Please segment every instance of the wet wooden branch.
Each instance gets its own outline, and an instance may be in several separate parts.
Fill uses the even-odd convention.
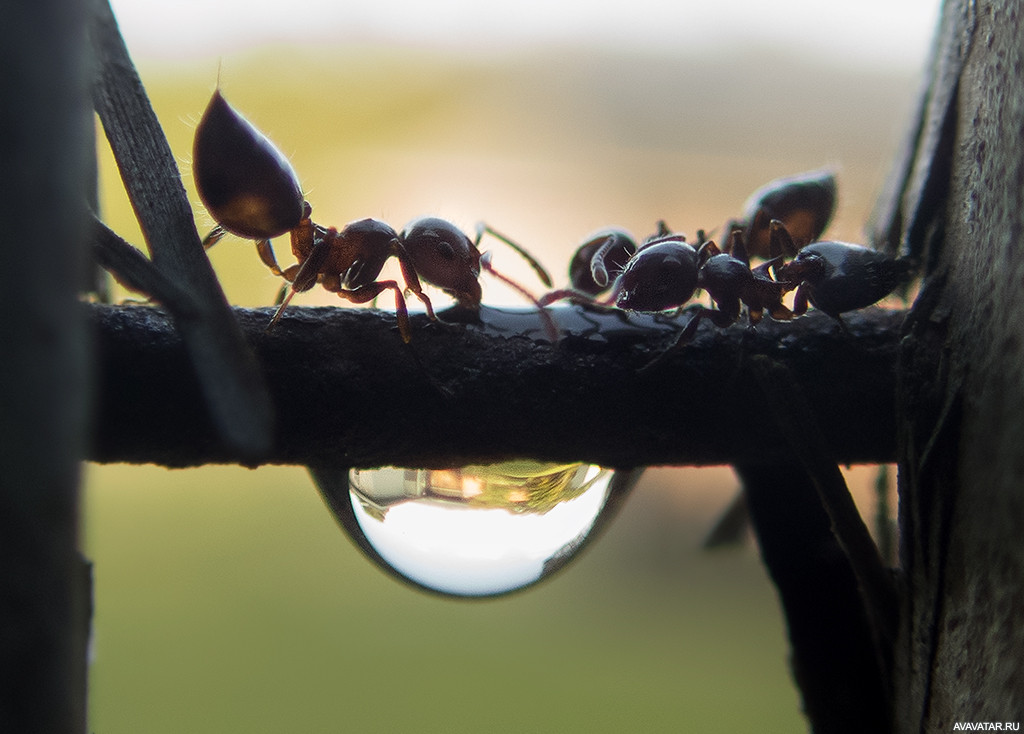
[[[648,371],[642,369],[672,341],[680,323],[569,307],[554,311],[565,336],[556,347],[544,341],[542,325],[533,312],[484,310],[479,324],[433,324],[415,317],[413,343],[404,345],[395,330],[393,314],[366,310],[294,307],[269,334],[265,330],[272,310],[234,310],[269,386],[276,409],[275,444],[265,461],[292,464],[438,466],[488,462],[523,456],[559,461],[589,461],[609,466],[751,464],[776,462],[780,441],[767,440],[775,425],[760,389],[744,376],[744,363],[750,355],[765,354],[788,365],[822,429],[824,446],[842,463],[891,461],[895,454],[894,398],[896,345],[903,312],[875,309],[849,315],[849,334],[823,314],[812,314],[787,324],[766,321],[755,330],[702,328],[693,344],[677,350]],[[183,466],[215,462],[246,462],[246,458],[219,441],[179,336],[164,311],[146,306],[89,306],[96,329],[101,378],[92,459]],[[450,311],[441,317],[453,322],[459,315]]]

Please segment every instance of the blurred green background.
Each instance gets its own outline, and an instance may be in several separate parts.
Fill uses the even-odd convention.
[[[300,467],[216,467],[174,471],[153,467],[89,466],[85,493],[84,548],[95,564],[96,602],[90,697],[91,731],[107,734],[134,732],[446,732],[799,731],[805,728],[789,672],[783,620],[753,544],[718,552],[700,551],[700,541],[736,491],[729,469],[650,469],[608,532],[575,564],[534,590],[497,601],[449,601],[412,591],[372,567],[344,537]],[[774,177],[828,165],[839,171],[840,205],[830,235],[862,242],[862,229],[913,106],[917,85],[915,67],[847,64],[842,58],[763,46],[722,47],[722,53],[690,55],[610,45],[541,45],[483,53],[427,45],[358,43],[259,46],[219,57],[141,59],[140,70],[195,201],[189,169],[192,130],[218,80],[226,97],[272,138],[294,162],[318,222],[337,225],[370,215],[399,226],[422,213],[442,216],[468,228],[482,219],[526,245],[564,282],[567,259],[586,234],[616,224],[644,236],[661,217],[682,231],[719,228],[755,188]],[[270,305],[280,284],[257,260],[251,244],[227,238],[210,255],[232,303]],[[125,238],[143,244],[105,146],[101,141],[103,215]],[[496,247],[494,264],[539,291],[519,258]],[[864,513],[873,513],[870,470],[851,472]],[[516,297],[491,280],[483,292],[488,303],[516,303]],[[313,290],[295,302],[337,304],[329,294]],[[200,231],[213,224],[197,205]],[[277,254],[290,263],[283,240]]]

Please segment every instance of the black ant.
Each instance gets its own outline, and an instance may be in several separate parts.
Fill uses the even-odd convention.
[[[817,241],[800,248],[790,263],[772,269],[774,276],[790,290],[796,289],[793,312],[797,316],[805,314],[809,304],[830,316],[845,330],[841,314],[870,306],[890,294],[910,276],[913,262],[907,258],[896,258],[861,245],[835,241]],[[791,238],[787,229],[780,221],[771,221],[773,240],[785,243],[784,247],[793,247],[785,241]]]
[[[717,327],[726,328],[740,319],[742,305],[746,307],[749,326],[757,326],[766,310],[774,320],[791,320],[795,313],[783,304],[782,298],[792,287],[773,278],[770,270],[780,258],[773,259],[751,268],[742,230],[734,229],[731,234],[728,249],[723,252],[714,241],[706,241],[698,251],[699,268],[697,286],[707,292],[717,307],[713,310],[701,305],[676,340],[677,345],[687,344],[694,336],[702,318],[709,318]]]
[[[728,250],[724,252],[700,230],[696,244],[688,243],[684,234],[670,232],[663,222],[659,222],[657,233],[643,242],[617,274],[606,301],[597,298],[603,291],[588,293],[579,287],[553,291],[541,297],[540,302],[546,305],[559,300],[571,300],[597,306],[612,306],[626,311],[647,312],[665,312],[679,309],[691,300],[698,289],[706,290],[717,308],[700,307],[679,334],[674,346],[687,343],[692,339],[701,320],[707,318],[723,329],[739,319],[742,305],[746,305],[752,325],[758,323],[766,310],[775,319],[790,319],[794,314],[781,303],[783,294],[792,288],[773,279],[769,271],[772,261],[751,269],[744,245],[742,230],[736,229],[731,233]],[[602,244],[596,250],[592,239],[577,251],[574,261],[590,253],[592,282],[601,286],[602,252],[614,243],[607,234]]]
[[[275,144],[230,106],[217,89],[197,127],[193,153],[193,171],[199,196],[217,225],[202,242],[209,249],[227,233],[256,241],[259,258],[272,272],[292,284],[267,329],[276,323],[294,294],[311,289],[316,283],[352,303],[369,303],[386,289],[394,292],[398,327],[404,342],[411,340],[408,312],[401,287],[393,280],[376,280],[389,257],[398,258],[406,289],[423,302],[429,319],[437,320],[429,297],[422,290],[419,277],[452,295],[460,305],[472,308],[480,307],[481,295],[478,279],[481,269],[489,271],[540,308],[538,301],[524,288],[491,267],[489,256],[477,248],[485,231],[509,245],[527,260],[548,288],[552,281],[540,263],[515,243],[486,226],[480,226],[473,241],[451,223],[435,218],[417,219],[398,235],[390,225],[374,219],[357,220],[338,230],[313,223],[311,206],[304,198],[295,171]],[[292,251],[298,263],[283,269],[277,263],[270,239],[289,233]],[[550,315],[542,310],[550,337],[558,336]]]
[[[577,249],[569,266],[570,287],[549,292],[539,299],[541,304],[548,305],[560,300],[570,300],[593,306],[610,306],[629,311],[657,312],[674,308],[690,299],[696,287],[696,247],[686,241],[686,235],[671,232],[664,222],[660,220],[657,232],[649,237],[638,247],[631,235],[621,229],[609,228],[593,234]],[[657,305],[676,301],[674,306]],[[600,298],[610,290],[610,295]]]
[[[610,306],[629,311],[667,311],[682,308],[700,288],[707,291],[716,308],[698,306],[671,348],[691,342],[703,318],[723,329],[738,321],[745,306],[751,327],[758,324],[766,311],[774,320],[790,320],[807,312],[808,302],[838,319],[838,313],[870,305],[891,292],[906,273],[906,266],[871,250],[851,245],[816,242],[833,215],[836,199],[836,176],[825,170],[777,179],[760,188],[749,198],[744,218],[730,221],[725,251],[699,231],[696,245],[688,244],[684,235],[670,233],[662,221],[657,232],[637,249],[628,235],[618,230],[605,230],[590,238],[577,251],[570,266],[571,288],[549,292],[539,300],[544,304],[566,299],[599,306]],[[609,278],[604,258],[613,250],[628,260],[620,267],[607,299],[597,299],[608,287]],[[785,293],[798,290],[793,311],[782,302]],[[750,255],[768,259],[752,269]],[[796,257],[788,266],[779,265],[785,256]]]

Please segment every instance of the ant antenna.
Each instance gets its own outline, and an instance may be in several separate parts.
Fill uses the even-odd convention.
[[[476,237],[473,244],[479,249],[479,244],[484,234],[487,233],[504,243],[520,255],[529,264],[543,284],[548,288],[552,287],[553,282],[548,272],[541,263],[520,245],[503,234],[498,232],[485,223],[479,222],[476,226]]]
[[[609,274],[605,263],[605,259],[608,253],[617,241],[615,235],[608,235],[594,254],[591,260],[591,276],[597,286],[603,288],[609,284]]]

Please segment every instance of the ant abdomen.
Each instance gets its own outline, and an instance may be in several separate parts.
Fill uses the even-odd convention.
[[[571,287],[576,290],[592,296],[597,296],[607,289],[637,251],[637,245],[631,236],[622,229],[609,228],[598,231],[589,237],[576,251],[569,265],[569,276]]]
[[[193,154],[193,173],[198,194],[209,213],[223,230],[247,239],[260,240],[277,237],[297,227],[306,214],[306,205],[295,170],[280,150],[254,126],[230,106],[218,90],[213,95],[195,131]]]
[[[818,239],[824,231],[834,213],[837,197],[836,177],[830,170],[820,170],[779,178],[766,184],[753,193],[746,203],[743,224],[745,228],[744,236],[748,254],[766,259],[770,257],[770,234],[769,225],[772,220],[780,221],[787,229],[796,249],[781,253],[793,257],[799,248]]]

